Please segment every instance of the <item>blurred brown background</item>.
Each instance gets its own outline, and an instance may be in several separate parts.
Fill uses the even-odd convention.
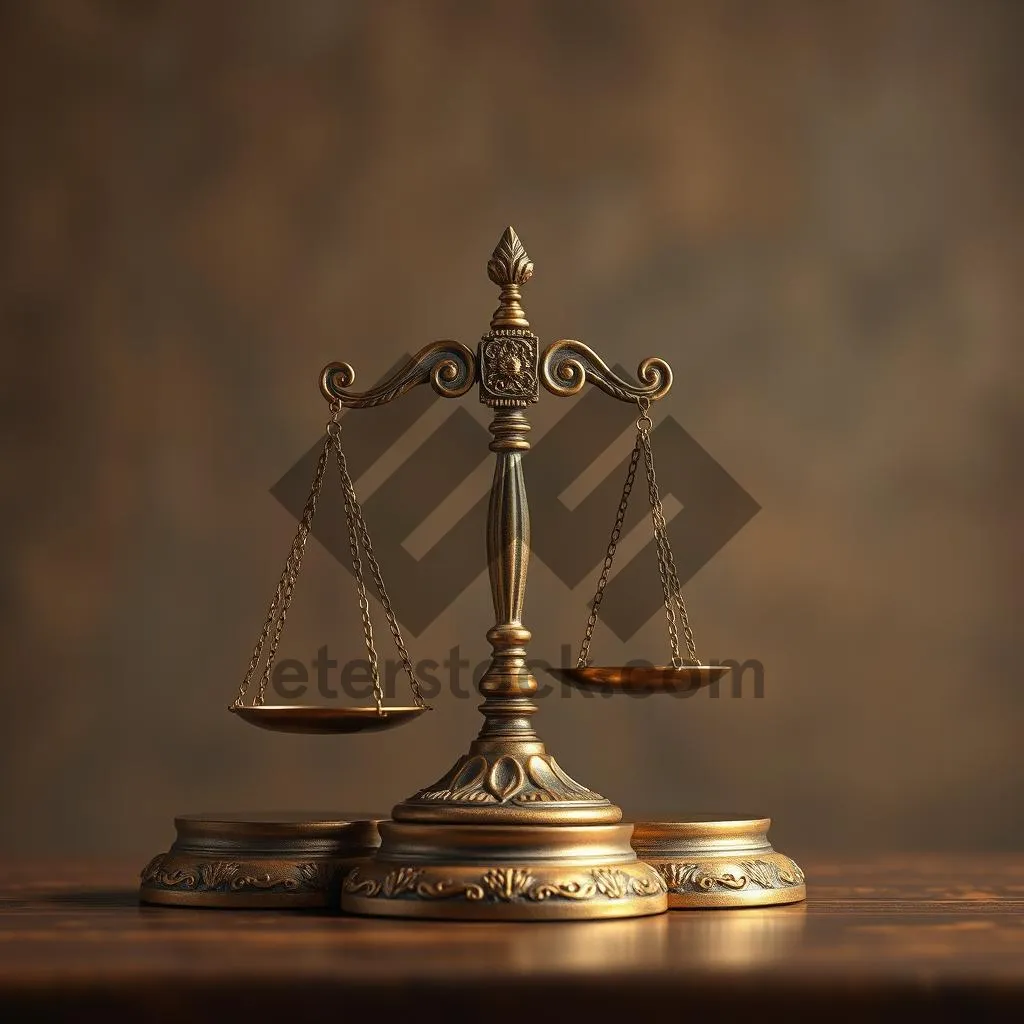
[[[504,225],[514,223],[537,265],[525,302],[540,337],[581,336],[617,363],[661,353],[676,365],[679,384],[665,406],[759,502],[763,510],[686,588],[702,649],[765,663],[764,700],[547,701],[537,725],[568,771],[627,807],[767,812],[785,850],[1020,846],[1024,693],[1020,680],[1022,203],[1021,50],[1024,7],[1012,0],[808,2],[115,2],[53,0],[0,5],[4,387],[4,712],[0,720],[3,851],[147,856],[170,841],[173,814],[206,809],[386,807],[443,773],[477,729],[476,702],[443,695],[429,719],[380,737],[303,739],[253,731],[227,714],[295,526],[268,489],[318,437],[325,417],[315,378],[324,361],[346,357],[370,383],[401,353],[443,336],[475,343],[495,304],[485,262]],[[361,653],[347,575],[313,542],[281,655],[310,660],[322,642],[353,657]],[[574,593],[535,563],[526,606],[535,655],[552,659],[582,631],[589,579]],[[443,657],[454,642],[477,662],[491,618],[485,575],[414,644],[414,657]],[[604,658],[661,657],[664,631],[657,616],[626,647],[602,633]],[[538,438],[569,404],[549,397],[534,409]]]

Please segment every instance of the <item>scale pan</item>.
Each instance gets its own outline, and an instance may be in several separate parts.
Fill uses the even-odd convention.
[[[732,670],[728,665],[699,665],[676,668],[669,666],[628,666],[593,666],[569,668],[550,668],[550,672],[578,689],[606,693],[690,693],[715,682]]]
[[[376,707],[297,706],[293,705],[277,706],[240,706],[230,709],[247,723],[272,731],[305,734],[339,734],[385,730],[405,724],[430,708],[424,707],[384,707],[379,713]]]

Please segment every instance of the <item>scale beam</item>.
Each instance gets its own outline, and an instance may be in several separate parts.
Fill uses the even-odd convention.
[[[386,404],[402,396],[416,386],[429,383],[437,394],[446,398],[457,398],[465,395],[477,380],[476,358],[470,349],[457,341],[438,341],[424,347],[390,378],[364,393],[349,391],[355,380],[355,371],[350,364],[338,361],[327,364],[321,372],[320,391],[330,403],[337,403],[346,408],[370,408]]]
[[[653,356],[644,360],[638,366],[638,382],[632,382],[615,373],[589,346],[577,340],[561,339],[550,344],[543,353],[540,366],[541,380],[547,390],[560,397],[572,396],[580,392],[585,383],[589,382],[611,396],[625,402],[635,403],[642,398],[652,402],[665,396],[673,384],[672,368],[662,359]]]

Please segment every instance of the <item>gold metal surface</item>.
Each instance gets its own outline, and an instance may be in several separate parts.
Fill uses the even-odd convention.
[[[727,668],[699,665],[668,537],[651,448],[651,404],[669,392],[673,374],[666,361],[651,357],[639,363],[637,382],[620,376],[580,341],[563,338],[541,353],[522,303],[522,291],[535,267],[511,226],[502,235],[487,265],[488,278],[500,289],[498,305],[476,354],[454,341],[428,344],[392,377],[365,393],[350,391],[356,374],[348,363],[332,362],[321,371],[320,388],[333,413],[311,494],[259,644],[273,638],[254,707],[243,703],[261,648],[257,651],[232,710],[255,725],[291,731],[341,732],[399,724],[425,708],[373,554],[341,446],[340,409],[379,407],[428,382],[441,397],[461,397],[476,381],[481,402],[492,409],[490,450],[495,454],[485,545],[495,622],[487,634],[492,656],[479,684],[483,722],[477,737],[446,774],[397,805],[381,828],[381,847],[345,883],[341,904],[346,911],[381,916],[533,920],[643,916],[667,909],[667,886],[696,888],[705,897],[746,900],[748,876],[691,874],[687,865],[658,861],[658,871],[636,857],[620,808],[565,773],[532,727],[538,683],[530,670],[527,649],[531,634],[523,620],[530,542],[530,518],[522,462],[530,447],[526,409],[539,399],[541,387],[558,396],[575,395],[589,382],[616,399],[638,405],[637,439],[576,671],[561,674],[579,687],[626,692],[673,691],[714,682]],[[324,469],[332,447],[336,449],[367,650],[377,665],[359,551],[366,557],[411,684],[416,708],[383,709],[380,686],[375,686],[376,709],[262,707],[267,680],[291,598]],[[589,647],[636,472],[643,458],[671,649],[671,667],[590,667]],[[787,870],[767,845],[747,874],[766,890],[781,891]]]
[[[488,278],[500,288],[499,305],[492,316],[491,331],[499,331],[504,328],[529,328],[529,323],[521,304],[521,287],[532,278],[534,266],[515,230],[510,225],[502,235],[487,265]]]
[[[365,392],[358,393],[348,390],[357,378],[351,364],[338,361],[327,364],[321,372],[319,389],[329,403],[337,402],[344,408],[364,409],[388,403],[420,384],[430,383],[435,392],[442,397],[457,398],[467,393],[476,379],[476,365],[474,353],[461,343],[453,341],[438,341],[424,347],[387,381]]]
[[[560,397],[576,395],[588,381],[619,401],[635,402],[642,397],[654,402],[668,394],[673,382],[672,368],[663,359],[652,357],[643,360],[638,367],[639,382],[635,383],[616,374],[590,347],[579,341],[571,339],[561,339],[550,344],[544,351],[540,365],[541,379],[547,390]]]
[[[248,723],[270,731],[306,734],[341,734],[362,732],[381,731],[400,726],[417,717],[430,708],[417,706],[406,707],[347,707],[285,705],[232,706],[231,711]]]
[[[310,733],[376,731],[402,725],[428,710],[384,583],[344,453],[340,417],[342,398],[331,396],[331,418],[325,427],[325,438],[299,525],[247,670],[230,709],[251,724],[278,731]],[[337,465],[351,558],[375,703],[374,708],[300,707],[265,707],[265,695],[301,568],[327,465],[333,451]],[[373,579],[390,631],[408,679],[415,707],[386,710],[363,565],[364,560]],[[440,393],[457,395],[465,383],[460,374],[472,381],[473,364],[460,361],[460,352],[444,344],[430,346],[400,372],[403,379],[376,400],[385,401],[428,379]],[[326,395],[339,382],[352,383],[355,372],[346,364],[332,364],[321,373],[321,388]],[[262,660],[263,666],[253,703],[247,708],[243,703]],[[351,403],[366,396],[345,395]]]
[[[528,665],[527,645],[532,636],[522,621],[530,550],[530,518],[521,459],[530,447],[525,409],[539,398],[541,385],[558,395],[577,393],[588,379],[624,402],[663,397],[671,384],[671,371],[662,360],[644,360],[638,384],[617,376],[582,342],[561,342],[547,350],[542,367],[537,342],[522,304],[522,288],[533,275],[533,264],[513,228],[506,229],[487,264],[488,276],[500,289],[498,306],[474,360],[445,342],[443,359],[456,364],[446,371],[462,390],[467,375],[476,374],[480,400],[493,410],[490,449],[495,455],[486,542],[495,625],[487,633],[492,658],[479,684],[484,721],[477,738],[444,776],[397,805],[382,835],[382,848],[351,882],[342,899],[345,910],[383,916],[518,919],[625,917],[660,912],[666,905],[661,877],[635,859],[618,806],[570,777],[549,754],[532,726],[538,684]],[[320,377],[325,396],[349,404],[379,404],[429,379],[418,365],[424,353],[367,397],[346,392],[354,374],[346,364],[330,364]],[[506,835],[507,852],[495,856],[493,835]]]
[[[153,858],[140,873],[140,901],[169,906],[224,908],[330,908],[338,905],[342,880],[353,867],[365,861],[379,845],[379,826],[385,818],[375,813],[338,814],[282,812],[185,815],[175,819],[177,837],[169,851]]]
[[[562,668],[552,667],[547,671],[580,690],[609,693],[669,693],[692,692],[717,681],[730,671],[730,666],[685,666],[678,668],[671,666],[593,666]]]
[[[496,454],[488,515],[487,556],[495,623],[486,636],[492,647],[491,660],[479,683],[484,724],[468,750],[443,777],[397,805],[391,814],[396,821],[441,824],[458,823],[560,825],[610,824],[621,820],[621,809],[569,776],[548,752],[532,727],[538,683],[528,666],[527,645],[532,635],[522,622],[530,548],[530,517],[521,460],[530,447],[525,407],[538,400],[542,379],[538,367],[538,343],[523,308],[521,288],[533,275],[533,264],[513,228],[505,230],[488,264],[488,276],[502,291],[487,334],[481,340],[476,363],[481,401],[493,409],[490,450]]]
[[[642,821],[635,825],[632,843],[639,857],[657,871],[667,886],[669,909],[690,909],[765,906],[798,902],[806,898],[805,876],[799,866],[788,857],[775,851],[768,840],[769,818],[695,816],[685,821]]]
[[[586,624],[575,670],[555,670],[555,674],[581,689],[614,692],[644,693],[691,690],[715,681],[725,672],[700,664],[669,537],[655,469],[651,433],[653,422],[650,412],[651,400],[647,392],[635,395],[639,411],[636,423],[637,437],[628,462],[626,476]],[[639,666],[591,667],[590,650],[642,455],[643,459],[670,649],[671,665],[661,667]],[[583,381],[592,371],[567,357],[552,372],[546,361],[544,372]],[[657,381],[658,375],[647,362],[639,368]],[[685,660],[680,649],[680,632],[687,648]],[[581,347],[579,342],[562,342],[577,351]],[[664,375],[670,382],[670,371],[666,368]]]
[[[376,857],[352,870],[343,884],[342,908],[349,912],[379,916],[456,919],[550,920],[620,918],[660,913],[666,909],[665,884],[658,873],[638,860],[630,845],[631,825],[575,826],[414,824],[389,821],[381,825],[382,847]]]

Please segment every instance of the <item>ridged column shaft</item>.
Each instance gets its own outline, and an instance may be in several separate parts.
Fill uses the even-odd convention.
[[[486,720],[473,750],[486,746],[488,739],[536,741],[536,736],[529,718],[538,709],[531,699],[539,685],[527,666],[526,646],[532,635],[522,622],[530,547],[530,518],[522,465],[522,454],[530,448],[526,435],[530,427],[522,408],[498,409],[490,426],[493,438],[489,448],[497,454],[489,504],[487,542],[489,575],[496,622],[486,636],[492,647],[492,660],[478,687],[486,702],[480,708]]]

